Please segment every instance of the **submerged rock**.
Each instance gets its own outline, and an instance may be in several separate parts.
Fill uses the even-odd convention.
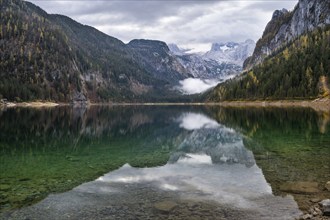
[[[163,202],[159,202],[154,205],[154,208],[158,210],[159,211],[166,213],[170,212],[173,209],[178,205],[174,202],[170,201],[161,201]]]
[[[321,199],[319,198],[313,198],[309,200],[312,201],[310,202],[317,203],[321,201]]]
[[[302,220],[310,219],[317,220],[323,220],[330,219],[328,218],[324,216],[323,217],[323,213],[320,209],[320,204],[316,204],[312,206],[305,214],[302,215],[297,219]]]
[[[286,192],[290,193],[305,194],[311,194],[319,192],[318,185],[318,183],[316,182],[286,182],[288,183],[284,183],[280,188],[280,190]]]
[[[330,181],[329,181],[325,184],[325,188],[329,191],[330,191]]]
[[[309,214],[306,214],[304,215],[299,219],[305,220],[310,219],[312,219],[313,215]]]
[[[323,215],[328,216],[330,216],[330,199],[326,199],[324,200],[319,203],[321,206],[323,211]]]
[[[314,216],[318,216],[322,215],[322,211],[317,207],[314,207],[311,211],[311,212],[313,215]]]

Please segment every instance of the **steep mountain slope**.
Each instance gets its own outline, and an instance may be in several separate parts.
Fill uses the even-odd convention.
[[[294,11],[290,13],[285,10],[279,11],[275,11],[272,21],[267,25],[262,38],[258,41],[257,46],[252,57],[245,62],[245,67],[250,69],[245,74],[230,81],[219,85],[209,94],[208,99],[214,101],[224,100],[269,99],[303,98],[303,99],[329,96],[327,88],[328,88],[330,61],[330,12],[329,1],[324,1],[300,0]]]
[[[181,80],[190,76],[185,68],[177,61],[176,57],[171,54],[169,49],[166,43],[160,41],[148,40],[132,40],[127,45],[139,54],[139,61],[148,72],[152,73],[155,78],[157,78],[174,83],[174,84]]]
[[[323,27],[328,24],[330,24],[330,1],[318,0],[299,0],[299,2],[291,13],[285,9],[279,10],[274,11],[271,21],[267,25],[264,31],[262,38],[257,42],[256,47],[254,51],[252,56],[245,61],[244,66],[245,69],[249,69],[255,65],[261,63],[264,59],[266,57],[282,47],[304,33],[313,31],[316,27]]]
[[[12,100],[33,100],[38,99],[60,101],[67,101],[78,99],[96,101],[106,101],[162,100],[168,95],[173,96],[173,91],[164,89],[164,85],[172,84],[174,79],[180,79],[186,77],[187,73],[173,61],[165,67],[171,70],[166,78],[162,74],[154,73],[159,70],[157,65],[153,66],[154,62],[148,63],[141,54],[141,50],[133,46],[125,44],[119,40],[109,36],[91,27],[80,24],[67,17],[59,15],[51,15],[31,3],[18,0],[1,0],[0,52],[1,58],[0,66],[1,70],[0,75],[0,96]],[[167,48],[159,48],[158,53],[163,55],[162,59],[171,59]]]

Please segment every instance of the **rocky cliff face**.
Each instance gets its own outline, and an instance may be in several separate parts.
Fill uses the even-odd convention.
[[[311,31],[318,27],[323,27],[330,24],[330,1],[326,0],[299,0],[299,2],[296,6],[292,12],[290,12],[285,9],[275,11],[271,20],[267,25],[263,34],[262,38],[258,41],[255,49],[252,56],[245,61],[243,66],[245,69],[249,69],[255,65],[261,63],[265,57],[271,54],[283,46],[304,33]]]

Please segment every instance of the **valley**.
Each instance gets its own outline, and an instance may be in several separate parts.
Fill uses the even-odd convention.
[[[330,147],[330,1],[319,0],[269,1],[74,1],[0,0],[0,219],[80,219],[233,219],[256,220],[299,219],[328,220],[330,213],[330,174],[329,169]]]

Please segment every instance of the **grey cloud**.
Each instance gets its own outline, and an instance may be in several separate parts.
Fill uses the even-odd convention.
[[[246,6],[246,10],[254,9],[257,8],[264,11],[272,13],[275,10],[279,9],[279,10],[284,8],[288,10],[293,10],[294,6],[298,3],[298,0],[288,0],[284,1],[280,1],[280,4],[279,1],[259,1],[255,2],[247,7]]]
[[[211,5],[215,3],[211,1],[153,1],[149,0],[145,1],[132,0],[128,1],[63,1],[47,1],[31,0],[36,4],[48,9],[49,8],[51,12],[59,13],[63,13],[73,17],[88,16],[93,16],[101,14],[122,14],[126,22],[132,20],[138,23],[143,23],[147,24],[156,21],[160,18],[167,16],[176,15],[180,9],[187,7],[188,8],[196,6],[207,5]]]
[[[36,4],[51,13],[63,14],[71,17],[81,23],[93,26],[106,33],[127,42],[132,39],[139,38],[156,39],[179,44],[179,46],[193,48],[203,45],[210,45],[203,49],[209,49],[212,42],[227,41],[243,41],[248,38],[256,40],[260,37],[265,26],[271,17],[272,13],[275,9],[287,8],[291,10],[298,0],[278,1],[201,1],[190,1],[186,0],[176,1],[139,0],[105,1],[45,1],[31,0]]]

